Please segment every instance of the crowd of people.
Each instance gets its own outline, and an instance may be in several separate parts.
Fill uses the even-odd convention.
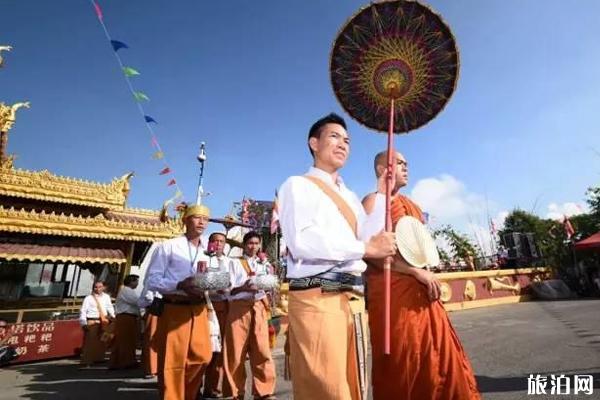
[[[350,141],[344,120],[335,113],[317,120],[309,130],[308,147],[315,163],[305,174],[288,178],[280,188],[278,204],[281,230],[287,247],[286,278],[289,284],[288,326],[286,348],[295,399],[366,399],[370,384],[374,399],[480,399],[479,391],[468,359],[440,301],[440,284],[430,270],[412,267],[399,253],[393,233],[384,231],[387,186],[388,182],[386,151],[376,154],[374,161],[376,190],[360,200],[346,185],[339,173],[349,157]],[[139,280],[134,276],[127,277],[114,310],[101,282],[94,284],[94,293],[84,300],[80,321],[86,331],[82,362],[85,366],[99,357],[103,341],[115,334],[110,367],[127,368],[135,365],[135,342],[132,338],[139,312],[135,305],[146,306],[145,325],[149,337],[145,341],[147,372],[158,374],[158,387],[161,398],[167,400],[194,400],[198,398],[244,398],[248,358],[252,377],[252,395],[254,399],[275,399],[276,374],[269,344],[268,322],[270,309],[265,292],[256,286],[253,276],[271,273],[269,264],[258,256],[262,237],[253,231],[243,237],[243,257],[230,260],[223,252],[226,240],[222,233],[212,233],[206,244],[203,235],[211,214],[204,204],[186,207],[183,217],[185,235],[161,243],[153,253],[146,275],[141,303],[133,294]],[[398,192],[408,182],[408,163],[400,152],[392,156],[391,216],[393,224],[406,215],[424,221],[419,206]],[[196,274],[206,272],[206,267],[229,272],[230,288],[208,293],[198,287]],[[385,304],[383,263],[388,258],[391,263],[391,304]],[[385,310],[389,305],[391,318],[389,343],[385,343]],[[367,376],[367,340],[371,341],[372,377]],[[366,314],[364,297],[365,279],[369,287],[368,318]],[[115,321],[115,333],[102,329],[112,317]],[[148,353],[155,353],[154,365]]]

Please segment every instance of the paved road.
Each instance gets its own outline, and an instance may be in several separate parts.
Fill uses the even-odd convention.
[[[600,300],[574,300],[551,302],[535,302],[468,310],[451,313],[451,318],[460,336],[473,365],[481,391],[486,400],[541,399],[558,399],[565,398],[600,399]],[[139,371],[120,372],[108,371],[102,367],[79,372],[75,359],[59,361],[16,366],[0,370],[0,400],[30,399],[37,400],[134,400],[155,399],[154,382],[141,378]],[[592,375],[594,379],[594,394],[590,396],[527,396],[527,377],[531,374],[542,374],[551,379],[550,374],[581,375]],[[289,383],[279,379],[277,389],[279,400],[291,399]],[[278,375],[282,376],[282,352],[278,348],[275,355],[278,367]]]

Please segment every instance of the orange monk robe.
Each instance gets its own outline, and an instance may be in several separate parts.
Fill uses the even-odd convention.
[[[441,302],[429,300],[426,288],[413,277],[391,270],[391,355],[384,355],[384,313],[385,303],[384,276],[381,268],[371,266],[367,275],[369,321],[372,349],[372,374],[373,396],[375,400],[401,399],[406,400],[442,400],[459,399],[463,400],[480,399],[473,371],[456,333]],[[404,196],[396,195],[392,201],[392,220],[394,225],[403,216],[412,216],[423,221],[422,213],[418,206]]]

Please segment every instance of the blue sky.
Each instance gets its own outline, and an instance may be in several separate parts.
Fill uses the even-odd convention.
[[[461,65],[458,88],[445,110],[431,123],[408,136],[396,137],[397,146],[410,162],[411,183],[406,190],[441,222],[451,222],[464,227],[471,223],[485,225],[485,218],[520,206],[546,217],[553,203],[560,214],[569,202],[583,205],[585,188],[599,183],[600,155],[600,66],[600,1],[585,0],[569,3],[555,0],[457,0],[428,2],[450,24],[460,49]],[[159,123],[156,133],[188,201],[194,197],[199,164],[194,160],[201,140],[208,145],[205,187],[214,194],[206,200],[215,215],[225,215],[232,203],[244,196],[267,200],[288,175],[304,173],[311,161],[305,144],[308,127],[319,117],[331,111],[342,112],[329,84],[329,52],[338,29],[362,5],[363,1],[209,1],[101,0],[105,21],[113,37],[131,46],[120,53],[125,63],[141,72],[133,84],[152,99],[144,107]],[[157,209],[175,190],[166,186],[167,178],[157,175],[163,164],[152,159],[150,139],[89,1],[1,0],[0,43],[14,46],[12,53],[5,53],[5,67],[0,70],[0,102],[31,101],[32,109],[20,111],[9,140],[9,151],[19,155],[16,166],[105,182],[134,170],[129,206]],[[384,136],[369,131],[348,118],[353,150],[342,176],[360,196],[373,188],[372,156],[386,145]]]

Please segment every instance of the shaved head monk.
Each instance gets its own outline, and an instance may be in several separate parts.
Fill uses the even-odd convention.
[[[410,266],[397,252],[392,263],[391,280],[391,355],[384,355],[384,280],[381,262],[369,262],[367,274],[369,324],[372,348],[372,374],[373,396],[374,400],[400,399],[409,400],[445,400],[458,399],[465,400],[480,399],[473,371],[443,306],[439,299],[441,286],[431,271]],[[408,198],[397,192],[408,183],[408,163],[402,154],[396,153],[393,160],[396,167],[391,209],[393,226],[404,216],[412,216],[423,222],[423,216],[419,207]],[[386,151],[376,154],[374,162],[376,177],[384,176],[386,170],[387,158]],[[367,214],[373,211],[376,194],[371,193],[362,200]]]

